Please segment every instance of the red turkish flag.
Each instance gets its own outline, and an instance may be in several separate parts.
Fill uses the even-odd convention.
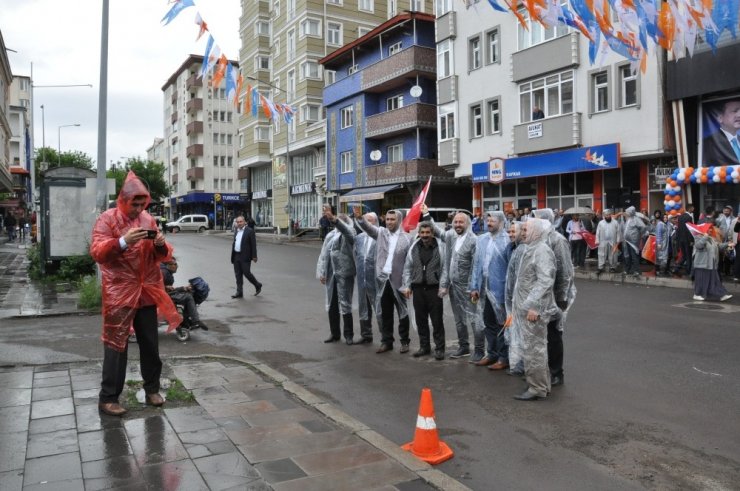
[[[428,181],[414,202],[406,217],[405,216],[402,223],[403,229],[407,233],[418,225],[421,217],[421,209],[428,193],[431,182],[431,175]]]

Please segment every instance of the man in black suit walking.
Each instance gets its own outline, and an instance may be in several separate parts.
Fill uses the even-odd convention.
[[[231,263],[233,263],[236,280],[236,292],[231,298],[243,298],[243,276],[256,287],[255,296],[260,294],[263,285],[257,280],[251,272],[251,261],[257,263],[257,256],[256,237],[254,231],[250,228],[246,226],[246,221],[244,216],[240,216],[235,219],[236,229],[231,254]]]

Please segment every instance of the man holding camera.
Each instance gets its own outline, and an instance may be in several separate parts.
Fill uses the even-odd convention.
[[[120,417],[127,411],[117,402],[125,384],[129,330],[133,326],[139,344],[141,371],[147,403],[154,406],[164,405],[164,398],[159,394],[162,365],[158,349],[158,315],[166,319],[172,331],[181,323],[182,318],[164,289],[158,263],[171,260],[172,248],[158,230],[154,218],[145,211],[151,200],[149,193],[144,184],[133,172],[129,172],[119,194],[116,207],[103,212],[95,223],[90,251],[92,257],[98,264],[102,275],[103,331],[104,355],[99,406],[100,412]]]

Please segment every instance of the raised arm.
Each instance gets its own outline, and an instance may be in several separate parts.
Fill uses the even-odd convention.
[[[359,206],[353,206],[353,214],[356,221],[359,227],[371,237],[374,239],[377,239],[379,232],[379,228],[369,223],[363,218],[362,213],[362,208]]]

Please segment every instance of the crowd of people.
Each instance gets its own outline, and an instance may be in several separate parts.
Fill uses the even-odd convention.
[[[556,216],[550,209],[536,210],[523,221],[508,221],[502,212],[488,212],[485,219],[486,231],[478,236],[474,233],[470,217],[462,212],[454,215],[449,227],[435,224],[424,207],[421,221],[411,234],[402,230],[403,212],[394,209],[385,214],[385,226],[381,226],[375,213],[363,213],[360,206],[353,207],[353,216],[338,215],[330,205],[324,205],[323,217],[335,227],[326,235],[316,267],[316,278],[325,286],[330,335],[324,342],[333,343],[344,339],[347,345],[373,343],[372,321],[374,317],[381,339],[377,354],[392,351],[395,340],[394,322],[397,316],[400,353],[410,352],[410,317],[415,321],[419,345],[413,357],[434,356],[436,360],[468,358],[474,365],[525,377],[528,389],[514,398],[527,401],[546,398],[553,386],[563,385],[563,331],[568,311],[575,299],[574,271],[569,243],[556,228]],[[449,297],[457,332],[457,349],[446,354],[443,314],[445,296]],[[359,297],[360,339],[354,337],[352,303],[355,287]],[[473,346],[471,350],[468,334],[473,331]]]

